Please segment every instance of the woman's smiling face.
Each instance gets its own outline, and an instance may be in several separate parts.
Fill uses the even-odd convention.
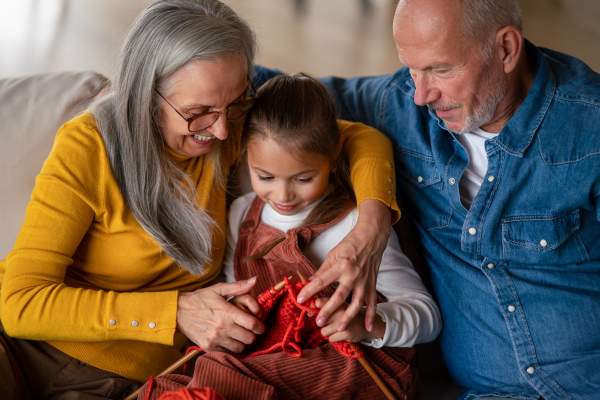
[[[180,155],[188,157],[196,157],[206,154],[213,148],[216,140],[225,140],[228,136],[227,120],[225,115],[221,114],[216,122],[210,126],[198,132],[189,132],[188,123],[183,117],[188,118],[210,111],[217,111],[224,112],[229,105],[243,99],[247,89],[247,63],[243,57],[235,55],[230,55],[211,60],[192,60],[181,68],[170,77],[166,85],[168,91],[162,94],[166,100],[159,99],[161,108],[163,140],[171,150]]]

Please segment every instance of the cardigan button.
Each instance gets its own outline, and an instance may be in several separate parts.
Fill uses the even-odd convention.
[[[253,228],[255,224],[254,220],[250,219],[243,222],[240,228],[240,233],[248,234]]]
[[[116,326],[116,320],[112,319],[110,319],[109,322],[109,324],[114,326],[115,324]]]

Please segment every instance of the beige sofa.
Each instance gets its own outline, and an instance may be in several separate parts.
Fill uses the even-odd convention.
[[[25,211],[38,173],[52,146],[55,135],[60,126],[88,106],[90,102],[106,85],[107,79],[98,73],[89,72],[66,72],[0,79],[0,136],[2,143],[0,150],[0,260],[4,259],[13,246],[21,225],[25,216]],[[450,379],[441,360],[436,343],[418,345],[420,367],[425,393],[424,400],[450,400],[458,395],[457,389]],[[405,232],[400,236],[407,240],[411,239],[410,228],[402,224],[396,228]],[[403,246],[408,246],[407,254],[416,260],[413,244],[407,241]]]
[[[35,182],[35,178],[41,169],[43,163],[50,151],[57,130],[65,122],[87,107],[90,101],[106,83],[107,79],[101,75],[93,72],[64,72],[13,78],[0,79],[0,136],[2,143],[0,147],[0,259],[4,259],[13,246],[25,215],[25,211]]]

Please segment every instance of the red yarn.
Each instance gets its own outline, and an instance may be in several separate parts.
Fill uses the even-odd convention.
[[[328,337],[321,336],[320,329],[316,324],[315,299],[311,299],[306,305],[297,303],[298,292],[309,282],[302,282],[290,283],[288,279],[284,277],[286,284],[282,290],[276,292],[273,287],[261,294],[257,299],[263,310],[265,317],[263,321],[268,328],[265,334],[259,336],[255,342],[237,357],[243,358],[282,351],[294,357],[301,357],[303,348],[315,348],[328,341]],[[356,358],[362,356],[362,352],[356,345],[353,350],[349,347],[353,344],[349,342],[336,342],[331,344],[339,353],[347,357]],[[313,318],[308,317],[308,313],[313,313]]]
[[[168,391],[163,393],[157,400],[226,400],[223,396],[216,392],[211,388],[201,388],[200,389],[194,388],[190,389],[186,388],[182,388],[177,391]]]
[[[190,353],[192,351],[196,350],[200,352],[202,352],[202,350],[200,347],[196,346],[191,346],[186,350],[186,354]],[[183,367],[183,375],[186,375],[188,363],[186,362]]]
[[[145,400],[149,400],[150,398],[151,393],[154,383],[154,377],[152,376],[150,376],[148,384],[148,387],[146,393]]]

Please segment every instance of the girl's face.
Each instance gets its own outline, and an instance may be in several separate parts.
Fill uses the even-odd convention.
[[[167,101],[160,99],[163,127],[162,133],[164,141],[171,150],[180,155],[188,157],[197,157],[207,153],[214,147],[214,143],[218,140],[225,140],[228,136],[227,120],[225,114],[221,114],[216,122],[205,129],[198,132],[189,132],[188,123],[183,117],[188,118],[210,111],[216,111],[225,112],[228,106],[235,102],[242,100],[247,90],[247,68],[245,60],[240,56],[227,56],[211,60],[193,60],[181,68],[170,77],[168,83],[169,93],[162,93]]]
[[[274,141],[270,139],[253,139],[248,144],[248,161],[252,186],[257,195],[266,203],[270,205],[274,210],[283,215],[295,215],[319,199],[327,188],[331,164],[327,161],[318,157],[302,157],[288,152],[283,149]]]

